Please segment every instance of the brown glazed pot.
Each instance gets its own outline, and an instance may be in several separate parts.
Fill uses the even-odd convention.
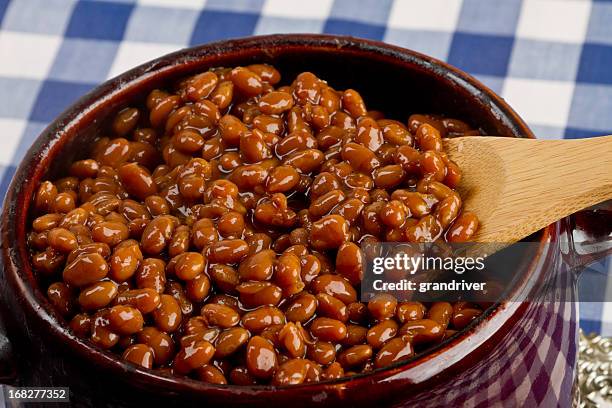
[[[29,264],[26,237],[33,194],[41,180],[60,176],[70,162],[87,154],[101,122],[136,98],[177,78],[216,66],[233,66],[261,62],[273,63],[288,81],[301,71],[312,71],[338,89],[355,88],[362,94],[370,107],[384,111],[389,117],[405,120],[407,114],[418,112],[442,113],[465,120],[488,134],[512,137],[534,137],[527,126],[502,99],[472,77],[449,65],[412,51],[382,43],[346,37],[315,35],[274,35],[219,42],[183,50],[146,63],[103,84],[78,101],[53,122],[36,140],[16,172],[4,203],[2,219],[2,274],[0,281],[3,317],[12,348],[2,347],[0,357],[5,364],[11,356],[14,366],[4,364],[5,377],[22,386],[70,386],[72,403],[81,406],[142,406],[148,404],[226,406],[380,406],[392,404],[438,405],[461,401],[491,401],[489,374],[497,354],[525,334],[537,337],[539,327],[530,323],[537,315],[548,321],[561,312],[543,308],[536,302],[493,307],[467,331],[438,347],[424,357],[365,375],[326,383],[281,388],[268,386],[239,387],[211,385],[192,380],[169,377],[154,371],[141,369],[73,335],[61,317],[55,313],[37,283]],[[575,315],[563,326],[570,341],[558,352],[567,354],[566,375],[562,376],[562,393],[571,390],[575,360]],[[542,245],[531,266],[531,278],[540,278],[553,273],[555,255]],[[543,242],[572,232],[574,227],[566,222],[549,227],[535,237]],[[501,384],[497,402],[504,401],[522,391]],[[529,357],[507,354],[507,359]]]

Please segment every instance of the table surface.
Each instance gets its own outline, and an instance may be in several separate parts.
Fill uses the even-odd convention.
[[[342,34],[379,40],[420,51],[448,62],[474,75],[509,102],[540,138],[578,138],[612,133],[612,2],[600,0],[364,0],[142,0],[138,1],[0,0],[0,196],[4,195],[17,165],[33,141],[49,122],[79,97],[103,81],[143,62],[185,47],[221,39],[263,34],[297,32]],[[612,334],[612,303],[588,302],[589,299],[612,299],[612,279],[608,279],[612,264],[609,258],[585,271],[581,278],[580,324],[586,332]]]

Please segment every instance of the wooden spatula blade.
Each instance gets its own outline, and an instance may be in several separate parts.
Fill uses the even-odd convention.
[[[444,144],[449,157],[460,166],[463,175],[458,189],[464,201],[464,209],[475,212],[480,220],[479,230],[473,240],[479,242],[511,243],[522,239],[556,221],[578,211],[612,198],[612,136],[573,140],[542,140],[476,136],[445,139]]]

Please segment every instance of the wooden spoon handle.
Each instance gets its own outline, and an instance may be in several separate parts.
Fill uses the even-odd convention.
[[[585,139],[561,140],[520,139],[500,137],[472,137],[458,138],[446,144],[451,158],[456,161],[463,172],[461,191],[466,198],[465,209],[476,211],[481,219],[481,227],[474,240],[481,242],[513,242],[523,238],[556,221],[580,210],[612,198],[612,136]]]

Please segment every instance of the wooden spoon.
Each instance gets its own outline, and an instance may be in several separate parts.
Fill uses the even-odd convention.
[[[462,172],[462,177],[458,191],[464,199],[464,208],[475,213],[480,221],[480,227],[472,242],[511,243],[522,239],[556,221],[578,211],[612,198],[612,136],[570,140],[544,140],[501,137],[477,137],[444,138],[444,145],[450,158],[457,163]]]

